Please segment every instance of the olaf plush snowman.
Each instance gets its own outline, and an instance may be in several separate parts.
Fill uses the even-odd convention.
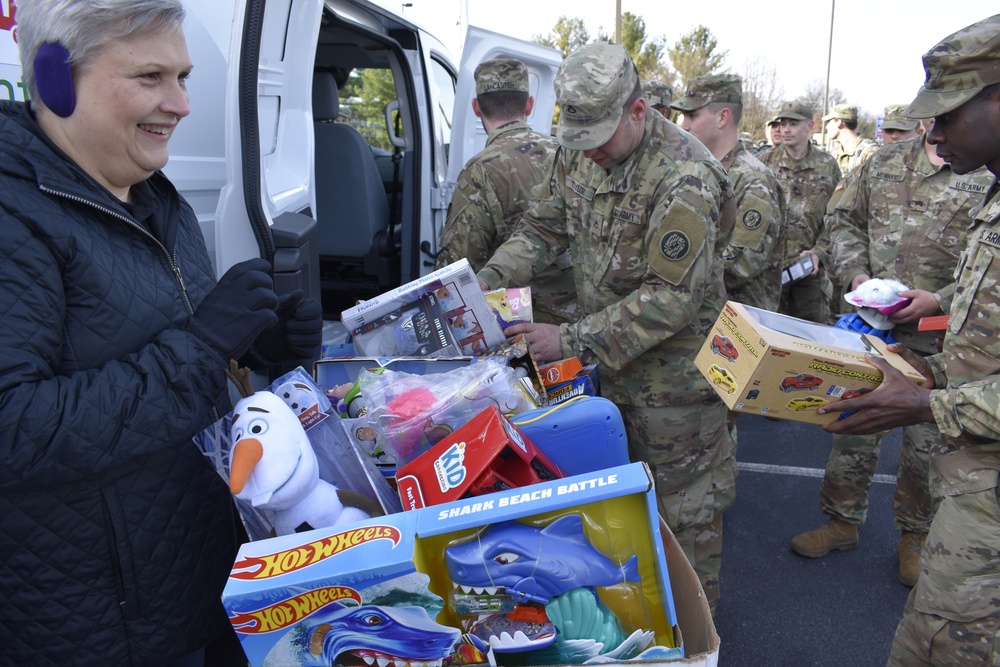
[[[282,535],[367,519],[383,513],[376,503],[361,493],[338,488],[320,477],[317,457],[298,417],[283,399],[268,390],[251,393],[247,374],[239,375],[230,373],[230,377],[245,396],[235,407],[231,426],[230,489],[235,496],[250,503],[253,507],[273,511],[275,534]]]

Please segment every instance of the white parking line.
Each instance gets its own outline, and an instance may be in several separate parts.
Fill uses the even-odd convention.
[[[740,471],[808,477],[823,478],[825,473],[824,469],[809,468],[803,467],[762,464],[747,462],[739,462],[738,467]],[[875,474],[872,479],[872,483],[887,484],[896,484],[898,478],[894,475],[880,474]]]

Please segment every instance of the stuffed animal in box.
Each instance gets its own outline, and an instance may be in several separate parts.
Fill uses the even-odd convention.
[[[275,534],[282,535],[366,519],[383,514],[377,503],[361,493],[338,488],[320,477],[317,458],[307,435],[298,417],[283,399],[269,391],[253,391],[249,384],[248,372],[234,366],[229,375],[245,397],[235,406],[231,428],[230,489],[234,495],[255,507],[273,512]]]

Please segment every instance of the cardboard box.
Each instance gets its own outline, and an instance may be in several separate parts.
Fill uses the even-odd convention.
[[[539,367],[539,371],[543,384],[547,387],[551,387],[566,382],[570,380],[583,370],[583,366],[576,356],[547,364]]]
[[[565,476],[558,466],[510,423],[496,406],[490,406],[430,449],[400,469],[395,478],[404,510],[410,510],[468,497],[509,490]]]
[[[865,361],[865,353],[880,356],[915,382],[922,383],[925,378],[898,355],[888,352],[884,341],[876,337],[810,322],[730,301],[726,304],[694,362],[731,410],[819,424],[836,421],[841,413],[817,414],[816,409],[821,405],[857,396],[872,390],[882,382],[881,372]]]
[[[546,386],[546,405],[555,405],[583,396],[599,396],[600,392],[599,377],[599,368],[597,364],[592,364],[582,368],[577,374],[567,381],[552,385]]]
[[[484,664],[487,656],[461,643],[462,634],[474,635],[516,603],[516,608],[561,605],[570,593],[561,591],[569,584],[597,599],[612,613],[626,635],[639,633],[655,644],[638,650],[640,660],[681,664],[706,664],[681,658],[679,618],[691,623],[692,648],[703,648],[695,639],[715,632],[693,570],[659,520],[651,476],[645,465],[639,463],[537,485],[337,527],[244,544],[223,593],[223,602],[251,665],[358,664],[369,659],[380,664]],[[473,552],[498,542],[500,531],[509,538],[498,545],[520,550],[520,565],[531,564],[533,577],[508,576],[501,562]],[[561,581],[561,565],[579,549],[588,563],[608,564],[604,571],[583,566],[572,569],[582,580]],[[476,585],[476,568],[463,565],[488,563],[498,584],[485,589]],[[676,573],[688,597],[675,606],[671,574]],[[510,602],[522,592],[547,599],[542,603]],[[363,632],[343,632],[353,620],[367,629]],[[509,606],[497,605],[498,612],[487,609],[498,599],[505,599]],[[571,638],[572,628],[562,625],[558,631]],[[572,534],[577,546],[567,546]]]

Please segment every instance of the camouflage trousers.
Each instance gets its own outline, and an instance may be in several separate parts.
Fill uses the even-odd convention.
[[[959,451],[932,458],[932,476],[935,492],[942,496],[920,559],[920,576],[909,596],[893,640],[887,667],[945,666],[949,667],[1000,666],[1000,507],[997,484],[1000,473],[1000,454],[975,449]]]
[[[621,406],[627,434],[630,456],[633,461],[645,461],[653,471],[660,513],[670,528],[699,578],[713,614],[720,596],[720,575],[722,552],[722,514],[735,500],[736,461],[733,452],[725,405],[716,397],[705,401],[684,406],[656,407]]]
[[[830,302],[832,297],[833,287],[825,269],[821,267],[817,275],[811,275],[785,286],[782,290],[779,308],[779,312],[790,316],[823,324],[831,324]]]
[[[839,518],[848,523],[859,525],[865,521],[868,508],[869,487],[879,458],[881,435],[857,436],[833,435],[832,448],[820,490],[820,503],[825,513]],[[924,533],[928,531],[936,505],[929,486],[930,456],[945,452],[943,438],[934,424],[924,423],[904,428],[898,468],[898,479],[893,501],[895,526],[897,530]]]

